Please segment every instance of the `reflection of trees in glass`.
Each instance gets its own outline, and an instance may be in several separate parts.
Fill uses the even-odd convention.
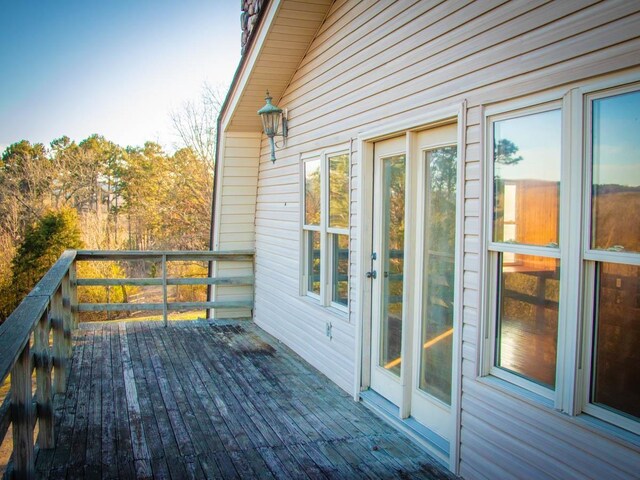
[[[349,224],[349,158],[347,154],[343,154],[329,158],[329,226],[335,228],[347,228]]]
[[[309,252],[308,257],[307,276],[308,274],[308,283],[307,287],[309,291],[319,295],[320,293],[320,269],[321,265],[320,242],[320,232],[314,231],[308,231],[308,244],[307,251]]]
[[[424,284],[426,305],[422,336],[423,343],[420,388],[446,403],[451,404],[451,374],[452,338],[450,334],[453,322],[454,265],[456,213],[457,149],[454,145],[431,150],[426,154],[429,170],[427,185],[427,211],[425,231],[426,235],[425,254],[426,264]]]
[[[517,163],[523,160],[523,156],[515,156],[519,149],[515,144],[515,143],[505,138],[503,138],[494,143],[494,162],[506,165],[512,165]]]
[[[386,243],[385,247],[387,254],[385,271],[389,274],[389,287],[390,302],[389,309],[391,313],[401,315],[402,307],[403,273],[404,253],[405,211],[405,156],[400,156],[385,160],[385,180],[388,198],[388,206],[386,228]]]
[[[321,191],[320,182],[320,159],[306,162],[305,167],[305,224],[310,225],[320,225]]]
[[[591,247],[597,249],[607,249],[630,252],[640,252],[640,190],[640,153],[638,137],[640,126],[640,117],[637,112],[640,107],[640,90],[592,100],[592,232]]]
[[[348,281],[349,259],[349,237],[346,235],[333,235],[333,286],[332,301],[347,306],[348,302]]]
[[[454,253],[454,232],[456,208],[456,165],[457,149],[454,145],[433,150],[428,153],[428,157],[430,173],[429,198],[429,250],[446,253]]]
[[[593,184],[592,189],[592,234],[591,247],[597,249],[607,249],[631,252],[640,252],[640,223],[638,217],[640,210],[640,186],[632,187],[620,185],[601,185]]]
[[[503,236],[504,200],[505,181],[500,177],[500,168],[495,168],[494,173],[494,240],[501,241]],[[504,138],[498,139],[494,137],[494,163],[504,165],[515,165],[524,160],[522,156],[515,156],[520,149],[515,143],[508,139]]]
[[[380,364],[394,374],[399,375],[401,367],[400,359],[401,355],[403,275],[404,253],[404,236],[405,224],[404,220],[405,198],[405,155],[397,155],[383,160],[383,187],[384,201],[382,206],[385,217],[383,230],[384,240],[383,251],[384,263],[383,270],[384,292],[383,315],[380,340],[381,352]]]

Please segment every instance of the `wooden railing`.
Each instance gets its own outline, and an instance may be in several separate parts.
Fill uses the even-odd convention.
[[[163,319],[166,327],[169,310],[253,308],[253,299],[228,301],[168,302],[167,287],[173,285],[253,285],[253,275],[219,278],[167,278],[167,263],[171,261],[248,262],[253,272],[253,251],[222,252],[204,251],[66,251],[0,327],[0,386],[10,374],[10,389],[0,407],[0,445],[4,439],[11,424],[13,435],[13,447],[10,477],[20,479],[34,477],[34,446],[44,449],[53,448],[55,443],[54,426],[53,395],[65,392],[72,352],[72,332],[78,325],[78,313],[84,311],[158,310],[163,312]],[[156,303],[78,303],[77,286],[111,286],[116,285],[162,285],[163,301]],[[78,261],[123,261],[127,260],[148,260],[161,262],[162,274],[160,278],[76,278]],[[34,443],[34,429],[37,419],[39,428],[37,444]],[[36,387],[34,396],[32,384],[34,368]]]
[[[253,297],[242,300],[186,302],[168,302],[168,286],[192,285],[247,286],[253,285],[254,279],[253,274],[240,276],[217,278],[168,278],[168,263],[174,261],[235,262],[244,262],[250,265],[249,271],[253,272],[253,252],[247,251],[208,252],[202,251],[77,251],[76,261],[130,261],[135,260],[156,261],[161,263],[161,276],[157,278],[81,278],[77,279],[77,286],[120,286],[124,285],[141,286],[162,286],[162,302],[148,303],[79,303],[78,312],[97,311],[162,311],[163,320],[167,325],[168,311],[203,309],[235,309],[240,308],[253,309]]]

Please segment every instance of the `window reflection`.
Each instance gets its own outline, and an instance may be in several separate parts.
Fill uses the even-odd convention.
[[[594,370],[592,390],[592,401],[606,407],[640,418],[640,351],[638,347],[640,343],[640,267],[636,266],[607,263],[602,263],[599,268],[595,339],[594,346]]]
[[[335,156],[329,158],[329,227],[336,228],[348,228],[349,222],[349,165],[348,161],[349,157],[346,153],[341,155]]]
[[[349,262],[349,237],[346,235],[332,235],[333,239],[333,266],[332,277],[333,281],[332,296],[332,301],[346,307],[348,303],[348,284]]]
[[[640,91],[635,91],[592,101],[592,155],[593,159],[592,188],[592,248],[640,252]]]
[[[500,367],[541,384],[553,388],[555,383],[559,290],[559,263],[557,259],[529,255],[515,254],[513,265],[506,265],[501,254],[499,258],[499,306],[497,332],[496,366]]]
[[[552,110],[499,121],[493,122],[494,144],[494,220],[493,239],[497,242],[507,242],[533,245],[554,246],[558,243],[559,194],[561,146],[561,110]]]
[[[320,170],[320,159],[304,162],[305,186],[305,225],[320,225],[321,195]]]
[[[307,243],[308,241],[307,250],[307,271],[308,281],[307,290],[315,294],[320,295],[320,287],[321,283],[320,274],[321,263],[320,244],[320,232],[316,231],[307,231]]]
[[[454,300],[456,203],[457,157],[457,147],[451,146],[430,150],[425,154],[428,168],[425,232],[424,312],[422,321],[421,354],[419,388],[447,404],[451,404],[451,392]]]
[[[401,349],[402,327],[404,251],[404,241],[405,181],[405,155],[397,155],[383,160],[384,201],[383,208],[383,233],[384,237],[383,254],[383,292],[384,296],[380,338],[381,346],[380,365],[396,375],[400,375],[401,367]]]

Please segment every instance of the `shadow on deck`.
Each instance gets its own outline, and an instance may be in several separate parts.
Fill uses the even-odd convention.
[[[36,462],[37,475],[41,478],[397,478],[454,478],[401,434],[373,415],[290,350],[251,323],[221,325],[183,322],[167,329],[152,323],[105,324],[84,325],[76,333],[72,367],[66,394],[55,398],[56,449],[38,451]]]

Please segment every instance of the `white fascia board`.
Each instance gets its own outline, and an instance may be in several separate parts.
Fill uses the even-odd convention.
[[[231,100],[222,116],[221,127],[222,132],[226,131],[233,114],[244,91],[251,73],[259,57],[267,35],[274,21],[282,3],[282,0],[273,0],[268,3],[268,10],[265,14],[265,18],[260,23],[259,31],[254,34],[258,36],[253,41],[249,56],[246,62],[231,94]]]

